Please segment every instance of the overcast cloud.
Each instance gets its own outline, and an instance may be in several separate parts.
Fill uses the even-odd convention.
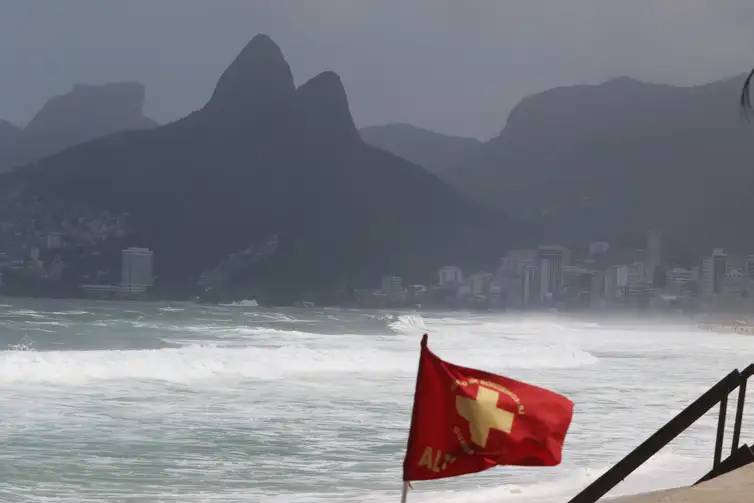
[[[281,46],[299,84],[327,68],[340,74],[347,88],[354,116],[359,126],[401,121],[443,132],[487,138],[496,135],[503,126],[508,111],[524,96],[558,85],[598,82],[623,75],[651,81],[678,84],[698,84],[739,74],[754,63],[754,2],[748,0],[195,0],[2,0],[0,7],[0,117],[24,125],[48,97],[68,91],[76,83],[101,83],[125,80],[141,81],[147,88],[147,114],[161,122],[176,119],[204,105],[222,71],[255,33],[266,32]]]

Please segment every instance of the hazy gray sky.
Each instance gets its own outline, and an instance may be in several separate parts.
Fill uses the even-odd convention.
[[[657,82],[692,84],[733,76],[754,63],[754,1],[748,0],[243,0],[3,0],[0,9],[0,117],[24,125],[48,97],[68,91],[74,83],[101,83],[124,80],[141,81],[147,88],[147,114],[162,123],[177,118],[205,104],[222,70],[257,32],[267,33],[281,46],[299,84],[323,70],[336,70],[345,83],[358,126],[402,121],[443,132],[489,138],[499,132],[511,107],[526,95],[559,85],[596,82],[623,75]]]

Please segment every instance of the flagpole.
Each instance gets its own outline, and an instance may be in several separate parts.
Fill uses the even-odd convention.
[[[410,448],[412,439],[411,434],[413,430],[415,422],[415,418],[417,411],[417,398],[420,387],[419,384],[419,377],[422,373],[422,363],[424,351],[426,350],[428,336],[425,332],[422,337],[421,342],[421,349],[415,385],[415,390],[411,416],[411,421],[408,440],[407,438],[407,451],[406,453],[407,457]],[[401,503],[406,503],[408,491],[410,487],[410,482],[404,479],[402,491]],[[404,458],[404,463],[403,476],[406,477],[406,458]]]

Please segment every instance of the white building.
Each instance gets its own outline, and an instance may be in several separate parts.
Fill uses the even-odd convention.
[[[748,278],[754,278],[754,255],[749,255],[745,263],[745,268],[744,272]]]
[[[648,282],[646,278],[647,278],[647,272],[646,264],[640,260],[628,265],[627,272],[627,276],[628,284],[629,288],[638,286]]]
[[[381,293],[387,295],[389,300],[393,302],[405,300],[406,294],[402,284],[402,278],[397,276],[389,275],[382,276],[381,285]]]
[[[540,289],[540,295],[542,300],[558,294],[562,287],[564,266],[565,267],[570,265],[570,255],[569,250],[561,246],[539,246],[538,253],[540,269],[540,278],[541,282]]]
[[[552,266],[551,265],[551,260],[547,258],[543,258],[540,262],[539,267],[540,277],[539,275],[540,283],[539,287],[540,299],[542,302],[552,298],[553,292],[551,277]]]
[[[589,245],[589,257],[593,257],[607,253],[609,249],[609,243],[599,241],[601,242],[591,242]]]
[[[463,274],[460,268],[453,266],[447,266],[440,269],[439,274],[439,286],[457,286],[463,283]]]
[[[700,292],[702,296],[709,297],[721,293],[722,279],[727,271],[727,256],[722,249],[715,249],[710,257],[703,257],[700,274]]]
[[[605,294],[605,298],[608,303],[616,301],[621,301],[626,299],[629,279],[629,266],[625,265],[616,265],[608,268],[605,272],[604,280]]]
[[[523,272],[521,297],[522,307],[528,307],[530,303],[536,300],[536,292],[538,291],[537,286],[538,282],[539,268],[535,265],[527,265]]]
[[[533,282],[538,280],[533,279],[532,270],[537,270],[538,255],[536,250],[512,250],[500,259],[500,265],[496,272],[496,282],[501,288],[501,296],[505,297],[509,306],[514,307],[526,307],[529,302],[537,299],[531,295],[533,291],[538,291]]]
[[[731,269],[724,274],[721,279],[720,293],[730,298],[742,297],[745,287],[744,282],[745,276],[744,272],[739,269]]]
[[[470,279],[471,291],[473,295],[483,295],[487,294],[490,285],[494,279],[494,275],[490,273],[486,272],[479,272],[473,274]]]
[[[511,275],[521,274],[527,265],[536,264],[538,259],[538,255],[536,250],[510,250],[506,256],[501,258],[498,273],[510,276]]]
[[[679,296],[690,295],[693,289],[693,285],[697,281],[695,272],[693,270],[677,267],[668,271],[667,278],[667,284],[666,288],[668,293]]]
[[[145,248],[130,247],[122,251],[121,289],[124,293],[137,294],[144,293],[153,283],[153,252]]]

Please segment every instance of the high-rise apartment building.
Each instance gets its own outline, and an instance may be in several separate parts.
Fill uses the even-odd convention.
[[[561,246],[539,246],[538,253],[541,277],[540,295],[543,300],[550,296],[556,296],[562,288],[564,267],[569,265],[569,254],[568,250]]]
[[[701,292],[702,296],[710,296],[721,293],[723,278],[727,271],[727,256],[722,249],[715,249],[710,257],[706,257],[702,259],[700,274]]]
[[[137,294],[144,293],[153,283],[153,252],[145,248],[130,247],[126,249],[122,250],[121,289],[124,293],[131,294]]]
[[[754,255],[749,255],[749,256],[746,261],[745,266],[745,273],[748,278],[754,278]]]
[[[645,267],[646,281],[651,284],[654,284],[655,275],[657,270],[662,264],[662,233],[659,231],[648,231],[647,241]]]

